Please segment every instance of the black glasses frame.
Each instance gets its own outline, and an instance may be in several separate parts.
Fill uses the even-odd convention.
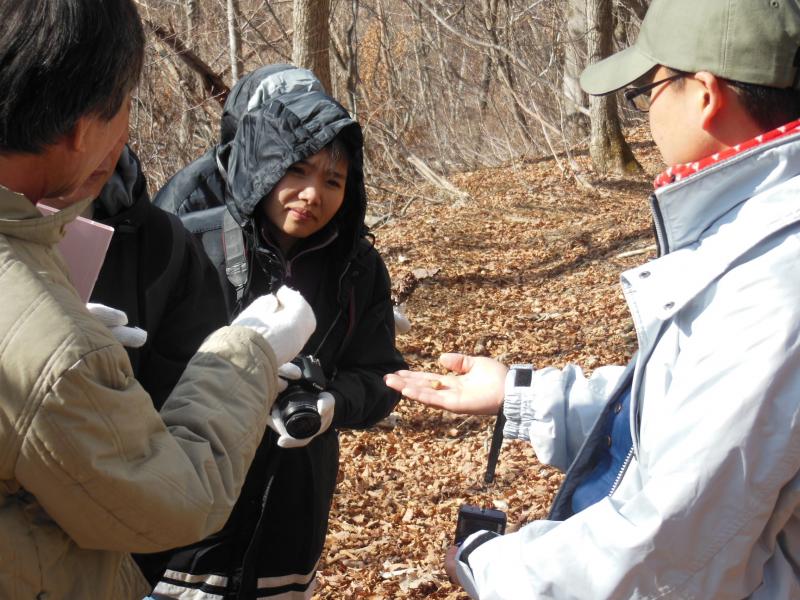
[[[651,83],[643,86],[629,88],[624,90],[623,94],[630,107],[637,111],[645,113],[649,111],[649,102],[647,108],[638,107],[635,101],[636,98],[650,91],[661,84],[679,79],[687,76],[689,73],[679,73],[672,76]]]

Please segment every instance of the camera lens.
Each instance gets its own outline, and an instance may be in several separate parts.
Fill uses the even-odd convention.
[[[288,434],[297,439],[301,439],[310,437],[319,431],[321,424],[321,419],[317,410],[316,395],[307,391],[299,386],[294,385],[289,387],[281,394],[279,408],[283,422]]]

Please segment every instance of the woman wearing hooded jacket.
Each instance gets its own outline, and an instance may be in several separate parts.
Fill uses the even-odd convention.
[[[383,376],[402,367],[404,361],[396,349],[389,276],[383,262],[367,236],[361,129],[342,106],[325,94],[311,72],[286,65],[270,65],[243,78],[232,91],[223,114],[221,143],[176,175],[158,194],[154,203],[181,216],[191,229],[194,225],[227,288],[232,315],[253,298],[283,282],[300,291],[314,309],[318,327],[301,353],[317,359],[324,375],[322,390],[307,391],[319,415],[318,433],[289,433],[279,408],[275,410],[231,518],[221,532],[193,546],[176,551],[154,593],[155,597],[208,598],[309,598],[313,592],[317,566],[321,557],[338,469],[338,428],[367,428],[390,414],[400,395],[384,385]],[[283,369],[288,378],[298,377],[297,368]]]

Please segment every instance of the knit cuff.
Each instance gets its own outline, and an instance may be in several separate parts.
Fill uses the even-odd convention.
[[[506,377],[503,409],[506,420],[504,428],[504,438],[530,441],[529,434],[530,423],[534,418],[532,406],[532,382],[534,370],[532,364],[514,364],[510,366]]]
[[[500,536],[500,533],[482,530],[474,533],[463,542],[456,556],[456,574],[459,583],[471,598],[477,600],[479,596],[471,566],[469,564],[469,557],[471,553],[484,543]]]

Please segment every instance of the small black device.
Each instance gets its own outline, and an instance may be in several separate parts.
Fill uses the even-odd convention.
[[[493,482],[497,463],[502,445],[504,427],[506,420],[503,410],[502,404],[496,418],[487,463],[487,469],[484,478],[485,483],[489,484]]]
[[[465,504],[460,506],[459,510],[454,543],[459,546],[468,536],[477,531],[484,530],[495,532],[499,534],[504,534],[507,520],[506,515],[503,511],[494,509],[484,508],[474,505]]]
[[[308,355],[301,355],[290,361],[301,369],[301,379],[290,381],[288,387],[280,394],[276,400],[280,415],[288,434],[297,439],[301,439],[311,437],[319,431],[321,424],[321,418],[317,409],[317,396],[326,388],[326,377],[318,359]]]

